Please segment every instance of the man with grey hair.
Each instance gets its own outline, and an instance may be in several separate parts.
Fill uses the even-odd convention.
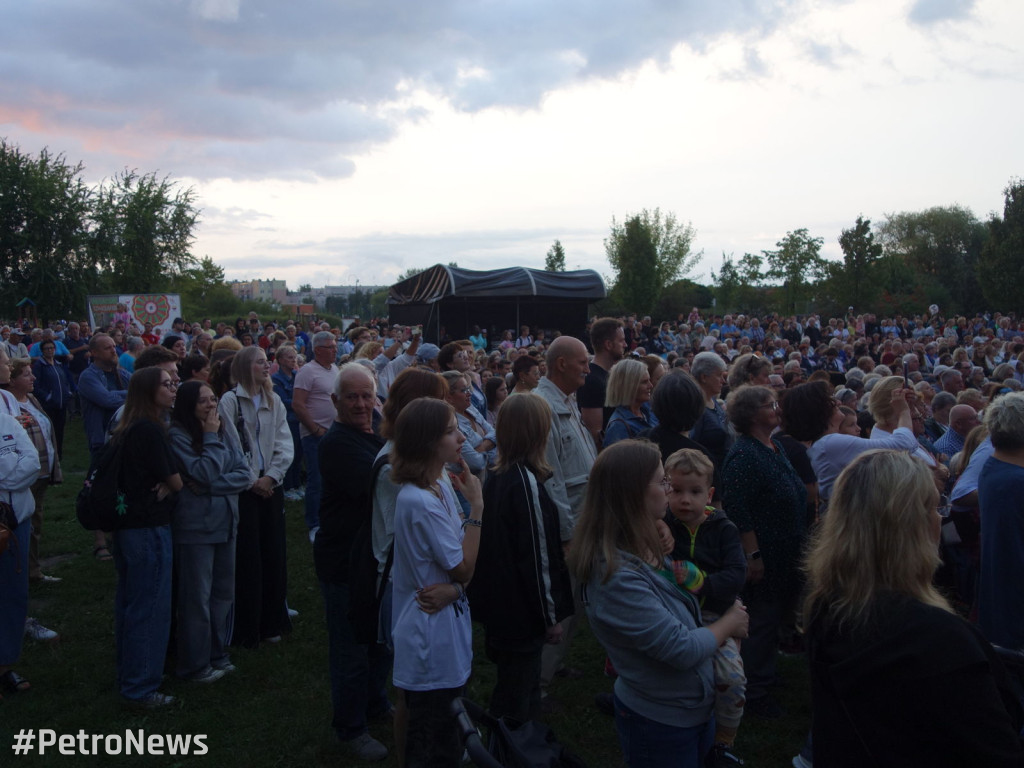
[[[300,422],[300,437],[307,470],[307,480],[304,500],[305,508],[305,521],[310,532],[310,540],[314,541],[319,524],[319,515],[321,480],[318,457],[319,442],[330,428],[336,417],[336,411],[332,400],[338,369],[334,363],[339,343],[330,331],[320,331],[312,337],[312,359],[298,371],[295,377],[292,404],[294,412]]]
[[[941,387],[943,392],[948,392],[954,396],[964,389],[964,383],[962,374],[957,370],[950,368],[946,368],[937,374],[938,381]]]
[[[590,370],[587,348],[580,340],[570,336],[560,336],[551,343],[546,354],[547,372],[533,392],[547,401],[552,411],[552,423],[547,442],[546,461],[552,469],[552,475],[545,483],[545,488],[558,510],[560,531],[563,547],[570,547],[577,518],[583,502],[589,475],[597,456],[596,446],[590,432],[584,424],[575,397],[577,391],[583,384]],[[542,655],[541,686],[546,690],[553,678],[563,668],[576,621],[571,617],[563,622],[563,641],[556,645],[545,645]],[[578,593],[574,586],[573,592],[576,599],[576,617],[581,614]]]
[[[341,366],[331,392],[334,415],[327,432],[319,441],[319,459],[324,468],[331,470],[323,473],[323,496],[321,524],[314,543],[314,563],[324,600],[328,633],[329,675],[333,710],[332,723],[339,740],[360,759],[370,761],[384,760],[388,749],[368,732],[368,718],[388,714],[392,709],[386,694],[386,684],[392,656],[383,643],[359,644],[348,617],[350,604],[349,567],[353,542],[360,528],[369,517],[372,503],[368,480],[377,454],[385,442],[373,432],[376,386],[372,373],[357,362]],[[314,352],[325,348],[317,345],[318,333],[313,340]]]
[[[978,623],[989,641],[1007,648],[1024,648],[1024,603],[1021,599],[1020,589],[1024,579],[1024,496],[1020,493],[1024,484],[1024,393],[1008,393],[998,398],[986,409],[985,420],[993,453],[983,466],[978,484],[978,492],[981,523],[981,554],[978,593]]]
[[[145,341],[139,336],[131,335],[126,338],[125,344],[126,350],[119,356],[119,365],[130,373],[134,373],[135,360],[145,348]]]

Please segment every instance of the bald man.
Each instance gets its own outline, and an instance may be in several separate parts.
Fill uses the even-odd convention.
[[[596,447],[590,432],[584,424],[575,397],[576,392],[583,384],[590,370],[587,349],[580,340],[568,336],[560,336],[551,343],[546,354],[547,370],[534,392],[545,399],[552,409],[552,424],[548,438],[546,459],[554,472],[544,486],[558,508],[561,538],[565,548],[570,546],[574,528],[584,497],[589,473],[596,459]],[[541,685],[545,692],[552,679],[563,667],[575,624],[574,617],[562,621],[563,641],[556,645],[545,645],[542,658]],[[576,617],[582,612],[575,586],[573,592],[576,597]]]
[[[966,438],[972,429],[980,424],[977,412],[972,406],[965,404],[957,404],[949,411],[949,428],[934,444],[935,450],[950,457],[962,449]]]

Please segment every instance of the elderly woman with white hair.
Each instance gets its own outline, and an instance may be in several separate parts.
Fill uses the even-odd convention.
[[[631,359],[623,359],[614,365],[610,372],[606,391],[605,406],[615,408],[606,426],[603,446],[606,447],[620,440],[636,437],[641,431],[657,426],[658,421],[650,408],[650,403],[653,387],[648,366],[642,361]]]
[[[712,352],[702,352],[695,356],[691,364],[690,372],[704,393],[705,409],[690,433],[691,438],[707,449],[716,467],[716,473],[720,471],[725,458],[735,439],[735,435],[729,424],[724,404],[720,398],[721,392],[726,380],[727,365],[720,356]]]

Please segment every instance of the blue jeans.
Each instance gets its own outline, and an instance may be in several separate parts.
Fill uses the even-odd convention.
[[[366,733],[368,717],[385,712],[391,707],[386,692],[386,683],[391,669],[392,655],[384,645],[375,643],[367,645],[356,642],[347,616],[349,608],[349,586],[345,584],[320,583],[324,599],[328,632],[330,681],[333,712],[332,724],[341,740],[348,740]]]
[[[714,733],[714,717],[710,718],[706,723],[690,727],[675,727],[651,720],[629,709],[615,695],[614,699],[616,727],[623,755],[629,768],[659,768],[670,765],[680,768],[702,768],[706,756],[713,745]]]
[[[321,479],[318,455],[318,446],[321,438],[310,435],[302,438],[302,451],[306,461],[307,475],[306,489],[304,498],[305,508],[305,520],[308,530],[319,526],[319,512],[321,493]]]
[[[140,699],[156,691],[160,686],[169,636],[171,617],[172,541],[171,526],[120,529],[113,533],[114,561],[118,576],[115,603],[115,631],[117,650],[117,684],[122,695],[130,699]]]

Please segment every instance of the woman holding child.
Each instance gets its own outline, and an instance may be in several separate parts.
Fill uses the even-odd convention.
[[[745,637],[748,620],[744,608],[737,601],[727,608],[721,618],[706,627],[701,626],[698,601],[691,593],[677,585],[670,563],[664,559],[656,525],[666,516],[666,481],[658,448],[646,441],[623,440],[604,450],[595,461],[570,554],[570,566],[580,585],[590,624],[618,673],[614,695],[616,725],[626,762],[633,768],[672,765],[699,768],[712,746],[715,688],[711,660],[718,647],[730,637]]]

